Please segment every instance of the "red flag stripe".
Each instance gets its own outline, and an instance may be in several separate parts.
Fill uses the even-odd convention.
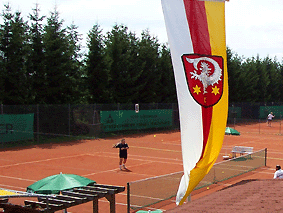
[[[184,0],[184,4],[188,23],[190,31],[194,52],[196,54],[200,54],[211,55],[211,49],[209,33],[205,5],[205,1],[188,0]],[[212,119],[212,115],[213,107],[207,107],[209,108],[202,107],[203,132],[203,147],[202,154],[200,159],[202,158],[207,142],[210,130],[211,123]]]
[[[189,26],[194,52],[196,54],[202,54],[211,55],[210,37],[209,36],[208,26],[206,13],[205,6],[205,1],[189,0],[184,0],[184,4],[187,18]]]

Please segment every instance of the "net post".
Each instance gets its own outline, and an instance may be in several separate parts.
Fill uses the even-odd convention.
[[[267,148],[265,148],[265,167],[267,164]]]
[[[131,183],[127,182],[127,213],[130,213],[130,184]]]

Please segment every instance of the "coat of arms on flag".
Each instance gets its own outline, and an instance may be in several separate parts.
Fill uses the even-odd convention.
[[[204,107],[210,107],[216,104],[221,99],[223,91],[223,58],[220,56],[203,55],[195,54],[183,54],[182,58],[189,90],[192,96],[197,103]]]

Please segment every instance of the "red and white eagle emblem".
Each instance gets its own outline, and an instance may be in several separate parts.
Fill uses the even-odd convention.
[[[223,92],[223,58],[220,56],[203,55],[193,54],[184,54],[182,57],[184,67],[187,81],[190,93],[197,103],[204,107],[210,107],[214,105],[221,99]]]

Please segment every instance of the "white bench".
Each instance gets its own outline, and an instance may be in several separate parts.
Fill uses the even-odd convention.
[[[253,152],[253,147],[236,146],[234,146],[231,152],[232,152],[233,159],[234,158],[235,158],[237,153],[240,153],[240,155],[247,154],[252,154]]]

